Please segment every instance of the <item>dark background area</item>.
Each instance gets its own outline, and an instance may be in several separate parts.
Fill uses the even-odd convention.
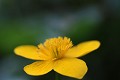
[[[80,58],[83,59],[87,64],[89,69],[87,73],[82,80],[120,80],[120,47],[120,36],[119,38],[120,32],[120,0],[0,0],[0,80],[54,80],[55,74],[53,71],[43,76],[35,77],[27,75],[23,70],[24,66],[34,61],[32,61],[15,55],[13,51],[16,46],[23,45],[27,44],[36,45],[45,41],[45,39],[53,37],[61,36],[65,36],[69,37],[73,41],[74,45],[76,45],[81,42],[91,40],[98,40],[102,43],[99,49],[89,54],[82,57]],[[59,75],[60,76],[62,80],[77,80],[75,79]]]

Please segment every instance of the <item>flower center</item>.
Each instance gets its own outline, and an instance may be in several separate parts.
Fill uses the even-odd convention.
[[[64,54],[67,50],[73,46],[72,41],[70,41],[70,38],[64,37],[65,38],[61,37],[57,37],[59,38],[52,38],[48,39],[43,43],[45,44],[39,44],[38,47],[44,54],[46,53],[50,53],[51,54],[53,59],[55,59],[62,58]]]

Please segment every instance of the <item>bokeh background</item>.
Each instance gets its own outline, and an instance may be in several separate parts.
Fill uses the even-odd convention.
[[[87,64],[89,68],[89,70],[82,80],[120,80],[120,35],[120,0],[0,0],[0,80],[54,80],[55,74],[53,71],[43,76],[35,77],[27,75],[23,70],[24,66],[33,62],[32,60],[29,60],[15,55],[13,51],[15,47],[21,45],[26,44],[37,45],[40,43],[45,41],[45,39],[53,37],[61,36],[65,36],[70,37],[74,44],[75,45],[83,41],[93,40],[97,40],[101,41],[101,47],[97,50],[85,56],[81,57]],[[78,80],[76,79],[75,79],[59,75],[60,78],[61,76],[61,80]]]

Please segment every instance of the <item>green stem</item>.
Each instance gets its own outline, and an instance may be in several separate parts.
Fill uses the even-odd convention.
[[[60,78],[58,74],[59,73],[55,73],[55,80],[60,80]]]

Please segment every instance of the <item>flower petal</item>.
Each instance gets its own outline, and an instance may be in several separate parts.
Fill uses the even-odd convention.
[[[24,45],[22,46],[18,46],[18,47],[14,49],[15,54],[23,57],[35,60],[41,60],[40,57],[40,56],[37,52],[37,47],[36,46],[28,45]]]
[[[85,62],[82,60],[75,58],[62,58],[64,59],[57,60],[55,63],[54,71],[55,71],[63,75],[75,78],[80,79],[82,79],[84,75],[85,75],[87,71],[87,67]]]
[[[66,57],[80,57],[89,53],[92,52],[92,51],[97,49],[98,47],[99,49],[100,43],[100,42],[96,40],[91,40],[93,41],[88,41],[81,43],[74,47],[73,47],[67,51],[64,55]]]
[[[37,61],[31,64],[24,67],[24,71],[29,75],[37,76],[45,74],[49,72],[53,69],[53,61],[49,61],[45,60],[47,61]]]

